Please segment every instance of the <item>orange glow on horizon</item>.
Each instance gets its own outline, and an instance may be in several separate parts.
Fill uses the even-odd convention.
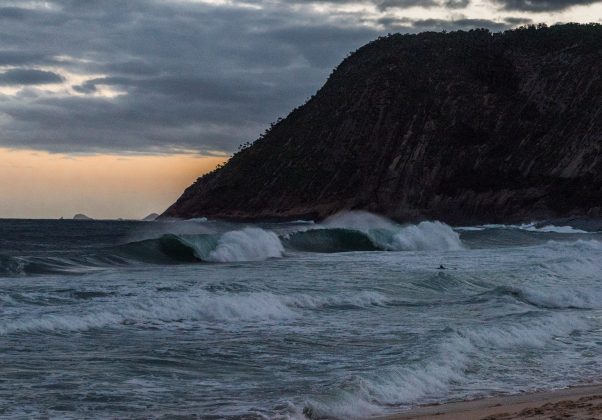
[[[161,213],[198,177],[225,161],[227,157],[205,156],[190,154],[156,155],[113,155],[109,154],[79,155],[57,154],[39,151],[0,148],[0,218],[70,218],[77,213],[83,213],[91,217],[102,219],[128,218],[139,219],[153,212]]]

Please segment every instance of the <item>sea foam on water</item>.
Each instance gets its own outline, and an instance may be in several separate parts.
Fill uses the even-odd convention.
[[[74,245],[69,241],[69,222],[39,221],[26,237],[18,231],[0,262],[0,339],[7,350],[2,356],[18,386],[0,389],[12,401],[8,413],[51,413],[57,398],[77,398],[85,402],[68,413],[83,418],[92,410],[108,417],[128,417],[147,401],[149,389],[138,389],[131,384],[152,383],[153,413],[182,414],[183,404],[193,412],[225,417],[303,418],[310,417],[358,418],[395,411],[418,404],[522,390],[564,387],[602,374],[598,358],[602,333],[600,284],[602,280],[601,233],[546,232],[503,227],[461,230],[433,221],[404,226],[375,215],[353,212],[336,215],[324,222],[244,225],[216,221],[178,223],[78,222],[76,233],[88,241]],[[27,374],[34,368],[48,373],[34,378]],[[40,237],[31,234],[45,229],[53,234]],[[71,387],[64,390],[56,388],[57,379]],[[31,389],[35,389],[35,407],[31,406]],[[64,369],[76,360],[78,369]],[[84,357],[89,348],[102,349]]]
[[[209,255],[208,260],[218,262],[255,261],[261,261],[270,258],[280,258],[284,253],[284,249],[278,237],[275,233],[256,228],[245,228],[241,230],[227,232],[222,235],[218,241],[217,246]]]

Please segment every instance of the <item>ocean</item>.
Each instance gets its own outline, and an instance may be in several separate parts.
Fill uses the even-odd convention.
[[[0,418],[58,417],[63,418],[361,418],[403,411],[419,404],[476,398],[482,396],[559,388],[600,380],[602,369],[602,224],[589,220],[455,227],[434,221],[403,226],[369,213],[349,212],[318,222],[240,224],[200,219],[158,222],[43,220],[0,220]]]

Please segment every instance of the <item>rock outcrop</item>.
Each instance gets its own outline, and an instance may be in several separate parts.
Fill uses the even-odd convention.
[[[73,218],[73,220],[93,220],[93,219],[84,214],[80,214],[75,214]]]
[[[320,218],[344,209],[362,209],[383,214],[398,220],[437,219],[452,223],[502,222],[572,216],[602,217],[602,25],[566,25],[523,28],[495,35],[485,30],[389,36],[373,41],[349,56],[335,69],[324,86],[309,101],[272,126],[261,138],[232,157],[224,166],[198,179],[162,216],[186,218],[202,216],[241,219]]]

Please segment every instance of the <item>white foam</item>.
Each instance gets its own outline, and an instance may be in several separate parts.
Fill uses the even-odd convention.
[[[80,331],[124,324],[135,324],[139,325],[150,324],[180,323],[190,321],[203,321],[218,322],[222,324],[236,324],[249,321],[258,322],[290,319],[301,315],[304,310],[327,309],[333,307],[347,306],[362,308],[385,305],[391,302],[385,295],[372,291],[338,294],[329,296],[304,294],[290,295],[278,295],[267,292],[239,293],[235,294],[219,294],[203,291],[195,296],[185,296],[145,299],[129,302],[119,305],[105,305],[90,313],[76,314],[43,314],[32,316],[12,315],[12,319],[0,322],[0,335],[23,331]]]
[[[463,247],[459,234],[449,226],[440,222],[421,222],[421,223],[404,227],[397,233],[395,234],[391,245],[394,250],[461,250]]]
[[[261,229],[248,227],[241,230],[227,232],[222,235],[219,240],[217,246],[209,255],[208,260],[216,262],[231,262],[254,261],[261,261],[270,258],[277,258],[282,257],[284,253],[284,249],[278,237],[275,233]]]
[[[549,241],[538,249],[547,263],[540,265],[541,272],[547,276],[569,280],[579,278],[581,285],[585,279],[598,281],[602,280],[602,259],[599,257],[602,250],[602,242],[594,240],[579,240],[574,242],[560,241]]]
[[[4,335],[15,332],[21,332],[25,331],[29,332],[38,331],[82,331],[94,328],[98,328],[113,324],[121,323],[124,319],[122,315],[117,313],[103,312],[98,313],[94,313],[81,316],[80,315],[60,314],[48,314],[40,317],[3,321],[0,325],[0,335]]]
[[[546,243],[547,246],[557,251],[563,248],[573,248],[586,251],[598,251],[602,250],[602,242],[593,239],[587,240],[581,239],[573,242],[567,241],[555,241],[551,240]]]
[[[551,225],[537,226],[537,223],[534,222],[517,225],[513,224],[508,225],[504,224],[487,224],[475,227],[466,227],[456,228],[459,230],[471,230],[494,229],[514,229],[532,232],[550,233],[571,234],[583,234],[592,233],[586,231],[574,228],[570,226],[561,226]]]
[[[481,227],[487,229],[510,229],[518,227],[516,226],[518,225],[514,225],[496,224],[486,224],[479,227]]]
[[[178,321],[219,321],[223,322],[234,321],[262,321],[291,318],[296,314],[282,297],[269,293],[258,292],[254,293],[223,295],[204,292],[196,296],[185,296],[166,298],[144,299],[117,306],[111,305],[92,313],[82,314],[47,314],[4,321],[0,323],[0,335],[21,331],[80,331],[127,323],[137,324],[154,323],[166,323]]]
[[[582,230],[576,229],[570,226],[563,226],[547,225],[539,227],[536,226],[535,223],[530,223],[528,224],[523,224],[518,226],[517,228],[523,230],[534,232],[544,232],[544,233],[548,232],[557,233],[570,234],[589,233]]]
[[[384,249],[395,251],[449,250],[460,250],[464,248],[459,234],[446,224],[436,221],[426,221],[413,225],[401,226],[381,216],[362,211],[350,211],[337,214],[328,218],[321,224],[323,227],[353,229],[367,234],[374,243]]]
[[[556,314],[520,324],[499,325],[495,327],[467,328],[453,332],[451,336],[441,344],[436,355],[413,366],[387,369],[370,376],[357,376],[353,378],[352,390],[347,386],[330,397],[308,400],[306,404],[314,416],[321,417],[352,418],[362,418],[382,413],[384,405],[410,405],[434,395],[439,397],[449,391],[452,384],[466,382],[470,373],[466,371],[467,364],[474,363],[476,358],[487,360],[495,357],[494,348],[512,352],[522,348],[539,348],[557,337],[566,336],[574,331],[587,329],[591,326],[582,318],[568,314]]]
[[[283,297],[283,299],[289,307],[308,309],[316,309],[339,306],[350,306],[359,308],[363,308],[373,306],[384,306],[394,302],[382,293],[371,291],[363,291],[358,293],[347,293],[328,296],[320,295],[313,295],[305,294]]]
[[[506,349],[514,349],[524,347],[543,347],[551,338],[566,336],[572,332],[578,330],[583,330],[588,328],[588,323],[580,317],[573,315],[556,314],[546,318],[529,321],[524,324],[513,324],[497,328],[483,329],[466,329],[459,331],[459,335],[468,339],[471,346],[475,349],[484,349],[491,347]]]
[[[454,230],[461,231],[482,231],[486,229],[485,227],[471,226],[463,226],[459,227],[455,227]]]
[[[525,300],[533,304],[541,307],[559,309],[571,308],[588,309],[602,309],[602,291],[597,288],[578,288],[568,289],[558,286],[547,290],[536,290],[532,288],[527,288],[517,289],[516,292]]]

